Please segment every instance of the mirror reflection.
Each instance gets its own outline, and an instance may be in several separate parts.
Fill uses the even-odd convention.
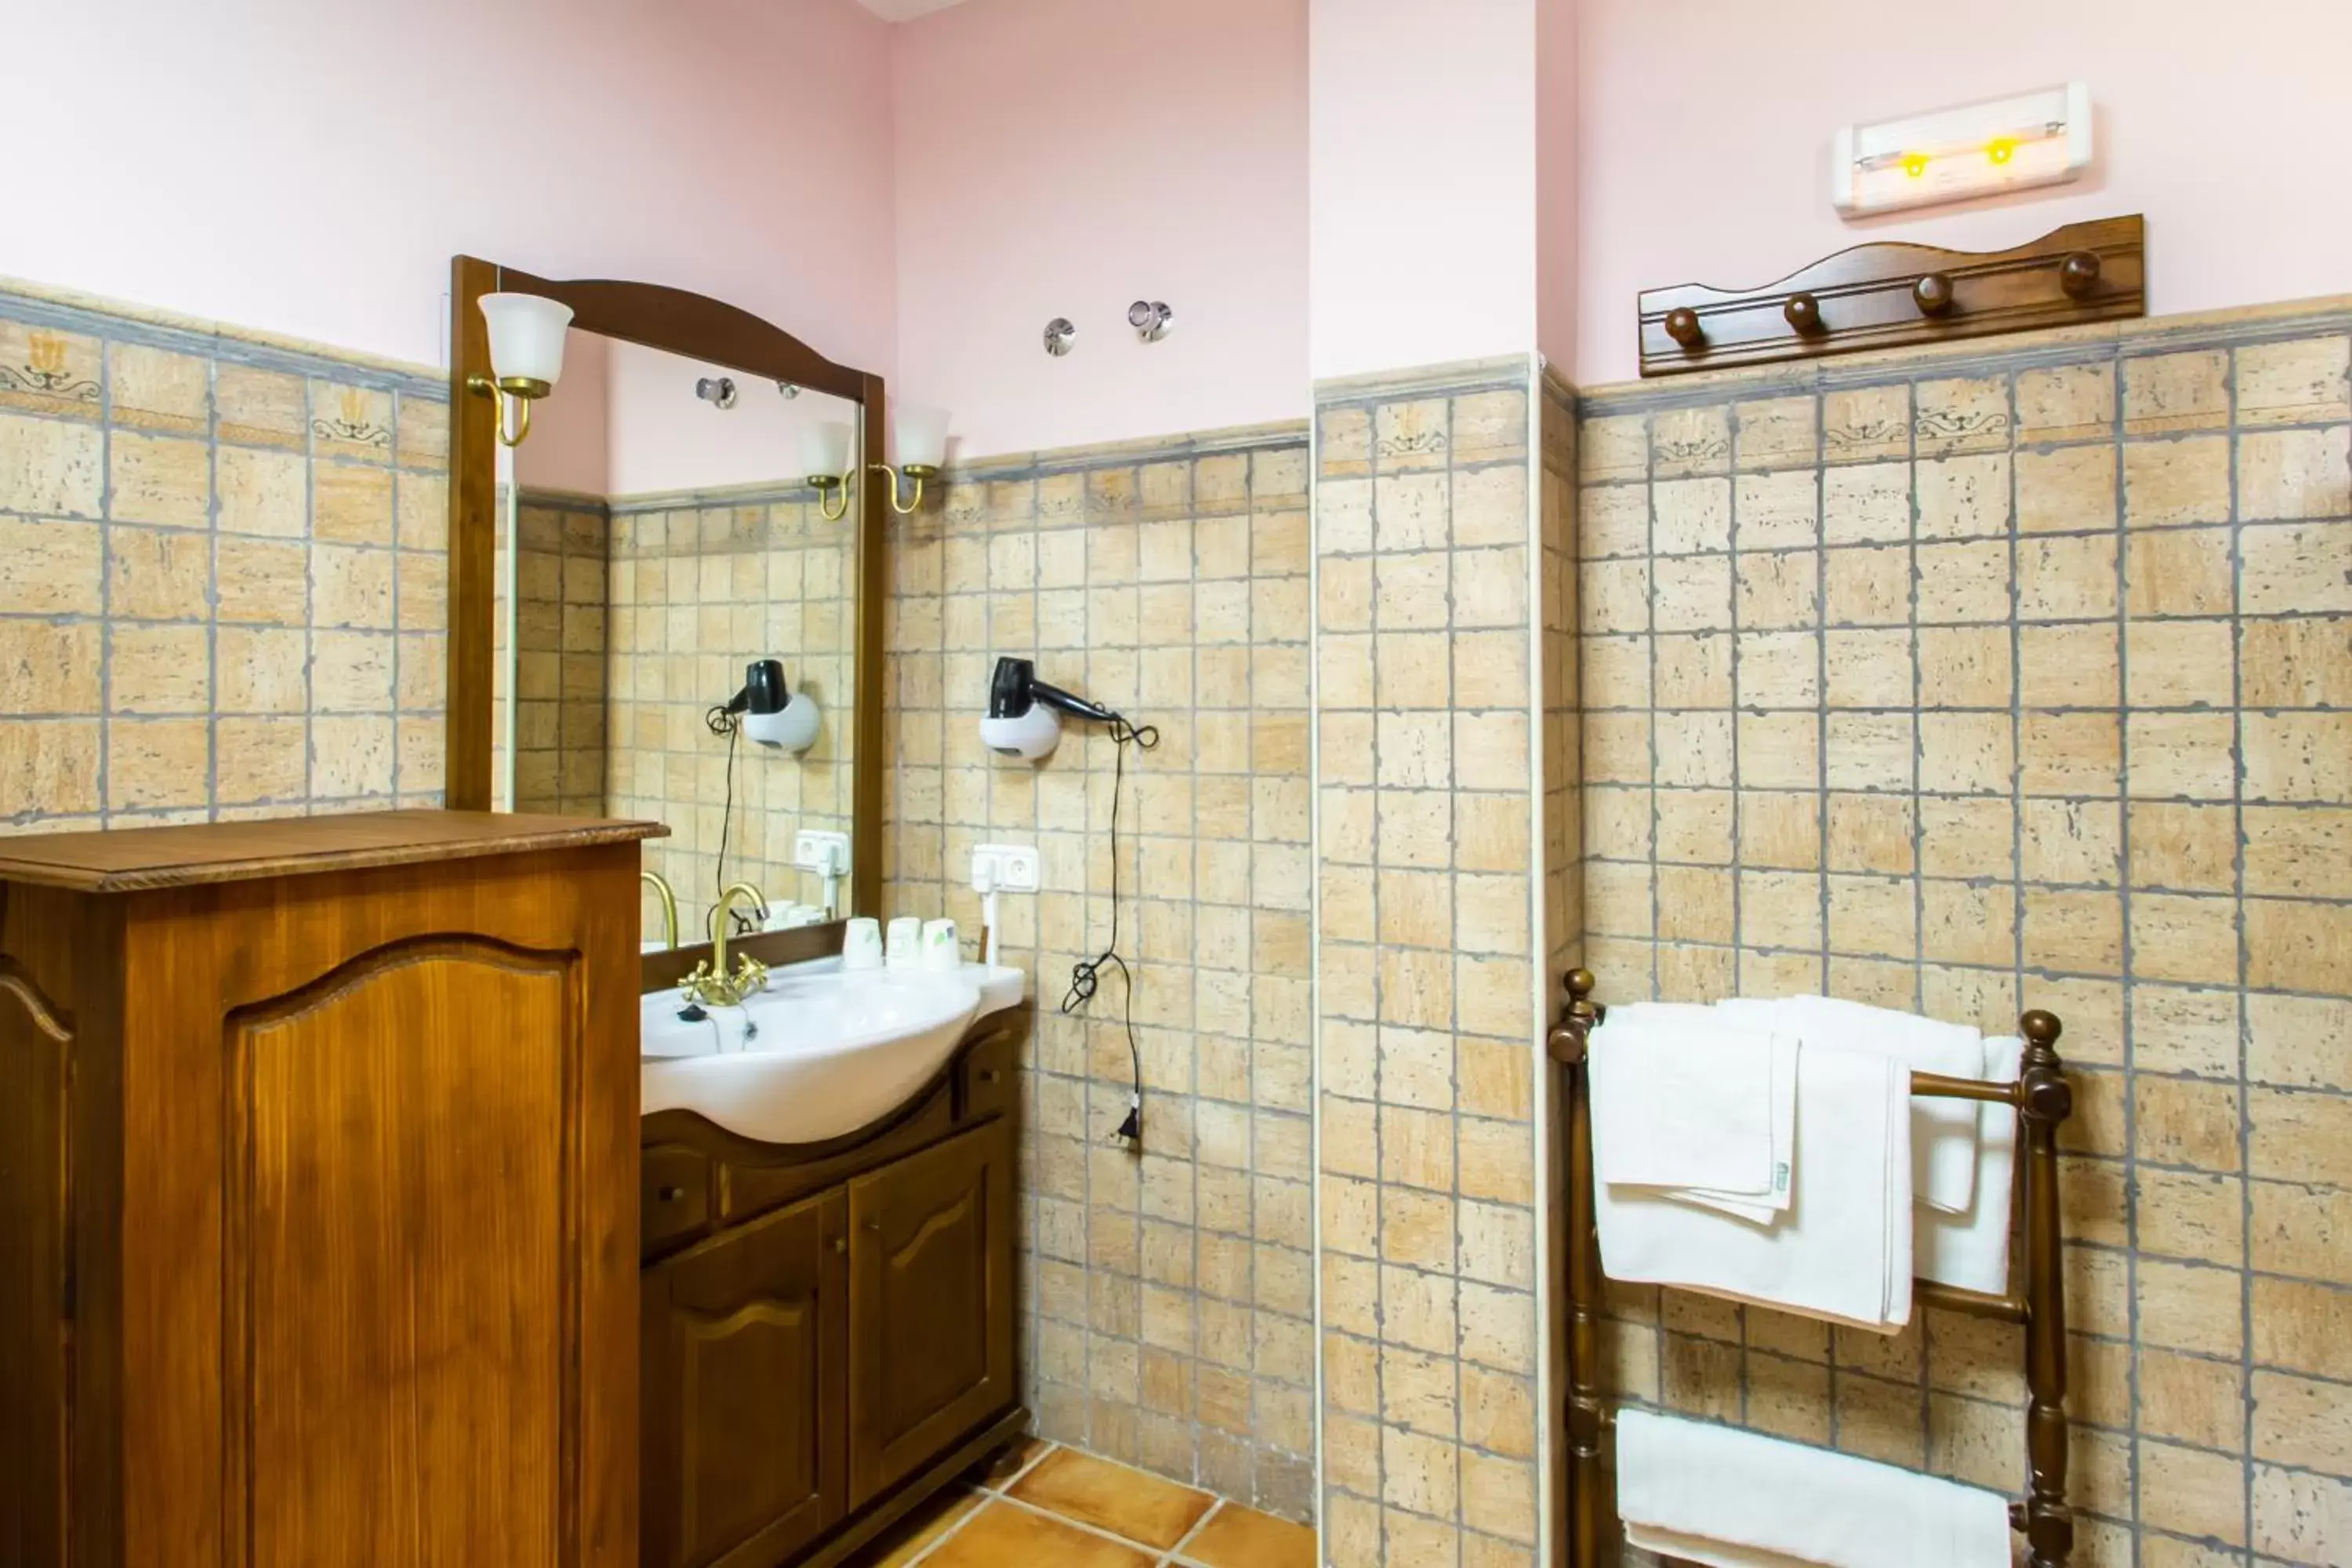
[[[535,406],[530,440],[501,456],[495,768],[500,805],[512,811],[660,819],[673,836],[645,844],[645,867],[676,892],[679,943],[705,941],[723,894],[744,883],[730,908],[735,930],[787,928],[846,914],[852,846],[857,560],[859,407],[852,402],[574,329],[567,338],[562,383]],[[669,941],[662,889],[648,879],[643,928],[649,947]]]

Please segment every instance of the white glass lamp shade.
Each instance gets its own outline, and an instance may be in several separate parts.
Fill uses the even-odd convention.
[[[944,466],[950,416],[945,408],[905,405],[895,411],[894,425],[898,464],[903,468],[937,469]]]
[[[574,313],[572,308],[556,300],[526,293],[495,292],[482,296],[479,303],[488,325],[494,378],[502,383],[519,379],[555,385],[562,374],[567,330]]]
[[[847,422],[826,421],[803,427],[798,436],[803,476],[810,479],[839,479],[849,472],[853,428]]]

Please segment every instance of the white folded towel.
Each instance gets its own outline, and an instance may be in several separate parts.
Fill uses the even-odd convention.
[[[1596,1211],[1604,1272],[1625,1282],[1667,1284],[1769,1303],[1887,1332],[1907,1323],[1911,1303],[1913,1235],[1908,1072],[1900,1063],[1882,1054],[1808,1046],[1799,1053],[1796,1078],[1795,1146],[1787,1211],[1764,1226],[1735,1222],[1650,1188],[1595,1182]],[[1601,1064],[1619,1045],[1615,1014],[1591,1038],[1591,1125],[1597,1172],[1612,1169],[1623,1120],[1642,1113],[1621,1103]]]
[[[2012,1561],[2007,1503],[1999,1494],[1858,1458],[1724,1427],[1626,1408],[1616,1418],[1617,1502],[1629,1543],[1713,1568],[1784,1568],[1803,1563],[1832,1568],[2004,1568]]]
[[[1917,1215],[1915,1239],[1916,1273],[1923,1278],[1993,1295],[2003,1295],[2008,1288],[2018,1118],[2014,1108],[2005,1103],[1958,1101],[1979,1111],[1978,1143],[1980,1154],[1973,1201],[1965,1214],[1948,1215],[1930,1210]],[[1984,1041],[1980,1077],[1995,1082],[2014,1081],[2021,1069],[2023,1041],[2014,1037]]]
[[[1609,1104],[1612,1132],[1596,1175],[1602,1184],[1656,1188],[1765,1224],[1786,1206],[1794,1134],[1796,1040],[1728,1022],[1712,1008],[1672,1004],[1635,1004],[1612,1011],[1607,1026],[1611,1048],[1591,1058],[1596,1103]]]
[[[1717,1011],[1742,1024],[1795,1035],[1802,1043],[1877,1052],[1901,1060],[1909,1069],[1950,1077],[1976,1077],[1983,1067],[1984,1037],[1974,1028],[1838,998],[1801,996],[1778,999],[1730,998],[1715,1004]],[[1927,1207],[1957,1215],[1969,1211],[1977,1175],[1979,1120],[1976,1102],[1921,1096],[1911,1108],[1915,1198]]]

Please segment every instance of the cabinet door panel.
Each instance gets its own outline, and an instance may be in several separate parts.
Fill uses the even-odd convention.
[[[398,944],[354,959],[315,986],[231,1016],[228,1230],[228,1473],[230,1561],[256,1568],[404,1568],[460,1562],[546,1568],[572,1560],[581,1500],[567,1413],[575,1404],[577,1281],[563,1255],[578,1221],[577,1124],[582,1035],[576,953],[529,953],[485,941],[454,938]]]
[[[750,1223],[647,1272],[646,1280],[644,1568],[765,1568],[811,1541],[844,1512],[845,1259],[841,1254],[844,1199],[837,1192]]]
[[[852,1339],[850,1407],[851,1499],[853,1508],[919,1468],[963,1433],[1010,1406],[1013,1401],[1013,1159],[1009,1124],[1000,1121],[849,1184]]]

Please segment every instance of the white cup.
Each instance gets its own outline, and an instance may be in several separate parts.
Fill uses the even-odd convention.
[[[884,954],[882,935],[878,921],[870,916],[850,919],[845,931],[842,967],[846,971],[875,970],[883,967]]]
[[[913,968],[919,964],[922,921],[917,917],[902,916],[890,921],[887,929],[887,963],[892,969]]]
[[[934,919],[924,923],[921,934],[922,964],[925,969],[937,972],[954,972],[961,967],[962,960],[957,926],[951,919]]]

